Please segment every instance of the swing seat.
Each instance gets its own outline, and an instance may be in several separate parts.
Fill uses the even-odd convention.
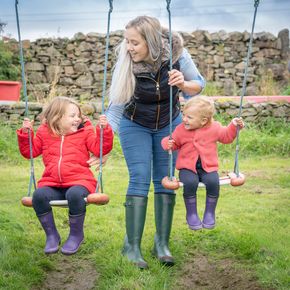
[[[179,181],[176,177],[172,177],[171,179],[167,176],[165,176],[162,180],[162,182],[161,182],[164,188],[172,190],[176,190],[181,186],[182,186],[184,185],[180,182]]]
[[[219,180],[220,186],[224,185],[239,186],[243,185],[245,182],[245,175],[241,173],[237,174],[233,172],[229,172],[228,175],[220,177]],[[164,188],[172,190],[176,190],[183,186],[183,185],[184,184],[174,177],[171,179],[167,176],[162,179],[162,184]],[[201,182],[198,185],[198,187],[205,187],[205,184]]]
[[[104,205],[108,203],[109,201],[109,197],[107,194],[101,193],[91,193],[85,198],[84,199],[87,205],[93,204],[98,205]],[[53,200],[49,202],[51,206],[63,207],[67,207],[68,205],[68,201],[66,200]],[[28,207],[32,207],[32,197],[23,197],[21,200],[22,205]]]

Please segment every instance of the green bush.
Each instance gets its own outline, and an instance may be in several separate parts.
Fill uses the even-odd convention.
[[[0,80],[9,80],[14,81],[19,79],[20,73],[20,69],[13,63],[16,63],[16,58],[13,54],[9,49],[9,46],[2,41],[0,41]]]

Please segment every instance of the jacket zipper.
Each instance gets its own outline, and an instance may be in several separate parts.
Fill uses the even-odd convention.
[[[60,182],[61,183],[62,183],[61,172],[60,168],[62,159],[62,154],[63,148],[64,136],[61,136],[60,152],[60,157],[58,163],[58,174]]]
[[[156,125],[155,127],[157,131],[158,127],[160,114],[160,104],[159,104],[161,96],[160,95],[160,76],[161,68],[162,68],[161,66],[159,72],[158,76],[158,80],[157,81],[154,79],[150,77],[144,76],[137,76],[137,78],[144,78],[149,79],[155,82],[156,86],[156,92],[158,96],[157,114],[156,121]],[[131,117],[131,121],[133,121],[134,116],[136,108],[135,106],[133,113]]]

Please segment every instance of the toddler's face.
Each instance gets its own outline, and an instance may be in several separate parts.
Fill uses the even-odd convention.
[[[198,109],[196,108],[190,107],[183,111],[183,123],[186,130],[193,130],[201,128],[206,124],[207,120],[203,117],[201,115]]]
[[[73,104],[69,104],[67,108],[65,113],[61,119],[61,129],[63,133],[63,134],[67,134],[72,133],[77,131],[80,124],[82,120],[81,119],[79,108],[75,105]]]

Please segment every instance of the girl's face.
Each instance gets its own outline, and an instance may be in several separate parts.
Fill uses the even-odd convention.
[[[190,107],[183,111],[183,123],[186,130],[193,130],[201,128],[206,124],[207,124],[208,120],[207,118],[201,116],[201,115],[198,108],[197,108]]]
[[[72,133],[77,131],[80,124],[82,120],[81,119],[79,108],[74,104],[69,104],[64,115],[62,117],[60,121],[61,125],[60,123],[61,130],[65,136],[66,133],[67,134]]]
[[[131,57],[133,62],[149,61],[149,52],[148,47],[146,42],[139,32],[133,27],[126,29],[125,33],[124,34],[126,41],[127,45],[127,49]]]

